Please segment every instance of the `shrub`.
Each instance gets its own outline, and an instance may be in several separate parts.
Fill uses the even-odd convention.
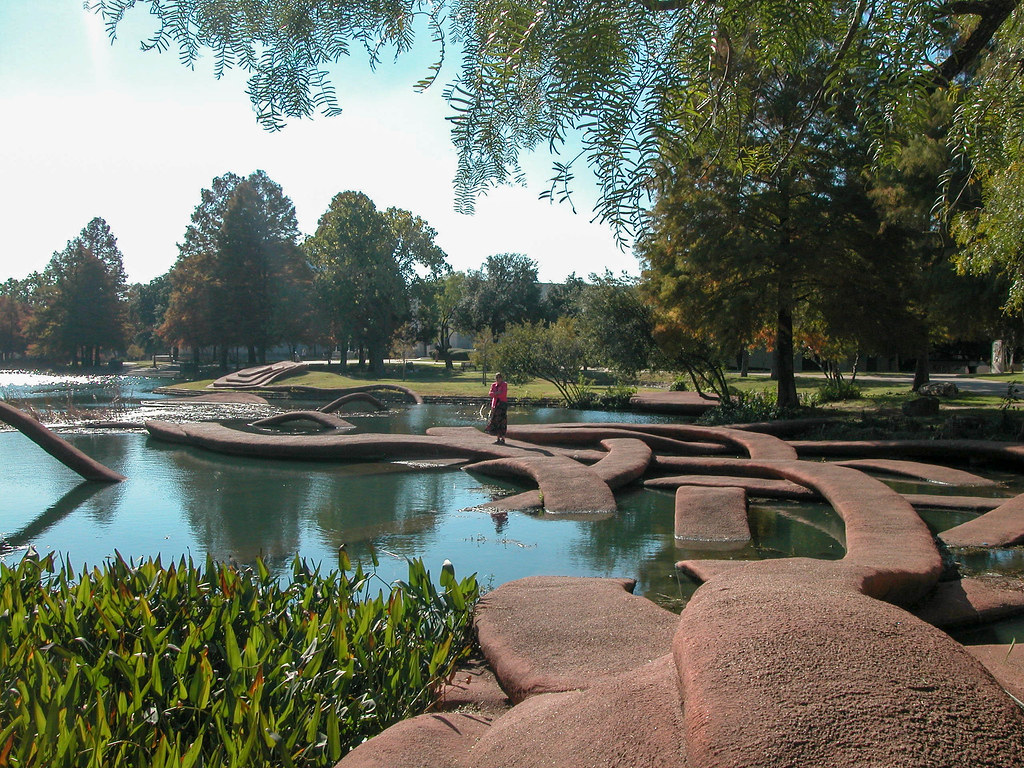
[[[688,391],[689,387],[689,384],[686,377],[678,377],[673,381],[669,387],[670,391]]]
[[[819,403],[837,402],[855,399],[859,399],[862,395],[860,388],[850,382],[842,381],[829,381],[817,388],[817,399]]]
[[[409,579],[372,594],[374,574],[352,569],[342,549],[338,570],[324,575],[297,558],[284,584],[259,561],[251,570],[207,561],[204,568],[183,560],[164,569],[159,560],[133,565],[117,557],[75,578],[70,564],[26,556],[16,567],[0,566],[0,763],[21,766],[271,766],[330,766],[356,744],[403,717],[425,710],[441,682],[468,649],[470,614],[479,589],[473,576],[458,582],[447,562],[437,591],[420,561],[409,561]]]
[[[790,418],[798,414],[794,410],[778,409],[776,392],[772,390],[748,391],[731,391],[732,399],[731,403],[723,403],[708,411],[696,420],[697,424],[713,426],[727,424],[752,423]],[[813,407],[816,403],[815,398],[801,395],[801,407]]]

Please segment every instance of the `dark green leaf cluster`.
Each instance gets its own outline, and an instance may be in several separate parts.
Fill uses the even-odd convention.
[[[339,570],[325,574],[296,558],[289,579],[279,580],[260,562],[248,570],[207,560],[203,567],[184,560],[164,568],[158,559],[132,565],[119,556],[76,577],[70,565],[28,556],[14,567],[0,565],[0,764],[16,766],[168,766],[330,766],[355,745],[394,722],[429,707],[438,686],[467,650],[471,609],[479,593],[474,576],[458,581],[446,562],[437,589],[420,561],[409,562],[409,579],[373,593],[374,574],[352,567],[342,550]]]

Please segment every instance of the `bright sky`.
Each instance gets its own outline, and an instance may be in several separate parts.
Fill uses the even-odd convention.
[[[479,268],[489,254],[520,252],[539,262],[541,281],[559,281],[572,271],[581,276],[606,269],[638,273],[637,259],[616,247],[610,228],[592,223],[593,194],[579,189],[575,207],[537,200],[550,174],[546,155],[529,161],[529,187],[501,187],[479,200],[474,217],[455,214],[452,181],[456,167],[441,90],[453,71],[448,64],[437,85],[420,95],[411,86],[425,74],[432,50],[372,73],[358,50],[334,80],[344,113],[339,117],[291,122],[283,132],[267,133],[256,123],[240,72],[215,81],[209,56],[193,71],[179,64],[176,51],[141,53],[138,42],[154,27],[146,10],[136,9],[112,46],[98,17],[82,10],[82,0],[0,0],[0,229],[0,281],[39,270],[96,215],[105,218],[119,242],[130,281],[148,281],[173,266],[180,241],[203,188],[228,170],[243,176],[263,168],[296,206],[300,230],[311,235],[334,194],[349,189],[365,192],[381,210],[394,205],[419,215],[438,231],[438,241],[455,269]]]

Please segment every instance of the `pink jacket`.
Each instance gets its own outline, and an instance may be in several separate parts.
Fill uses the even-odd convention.
[[[491,384],[489,394],[491,398],[491,408],[495,408],[498,402],[507,402],[507,382],[504,381],[498,382],[497,381]]]

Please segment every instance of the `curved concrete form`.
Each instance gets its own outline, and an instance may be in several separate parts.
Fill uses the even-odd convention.
[[[871,441],[790,441],[800,456],[894,457],[934,459],[940,461],[961,463],[976,459],[1005,463],[1017,466],[1024,465],[1024,445],[975,440],[875,440]]]
[[[628,579],[605,579],[562,577],[530,577],[502,585],[482,597],[474,621],[480,647],[513,704],[535,694],[584,689],[628,669],[635,669],[662,656],[670,646],[678,625],[678,616],[632,593],[635,582]]]
[[[510,428],[510,435],[514,429],[516,437],[535,442],[565,442],[573,444],[585,444],[602,439],[626,436],[621,431],[631,433],[655,448],[679,455],[702,455],[721,452],[722,447],[756,459],[796,459],[798,453],[789,443],[771,435],[724,427],[707,427],[680,424],[588,423],[561,423],[542,425],[517,425]],[[665,438],[662,443],[653,438]]]
[[[722,574],[698,589],[683,611],[673,648],[683,701],[684,732],[689,768],[732,766],[775,768],[779,766],[1011,766],[1024,762],[1024,713],[992,678],[961,646],[945,634],[898,608],[863,594],[835,577],[837,564],[805,560],[758,561]]]
[[[27,414],[4,402],[0,402],[0,420],[16,429],[38,445],[49,454],[87,480],[110,482],[125,481],[125,477],[94,460]]]
[[[630,398],[630,406],[637,410],[653,413],[660,413],[691,416],[698,416],[719,405],[719,399],[714,396],[703,396],[697,392],[685,391],[652,391],[650,392],[638,392]]]
[[[163,400],[155,400],[151,403],[156,405],[175,404],[173,405],[190,404],[219,403],[236,404],[254,404],[267,405],[268,401],[262,397],[251,393],[226,391],[213,393],[206,392],[192,396],[174,398]]]
[[[388,406],[368,392],[353,392],[341,396],[320,408],[320,411],[326,413],[332,413],[342,406],[355,402],[364,402],[370,404],[379,411],[388,410]]]
[[[818,501],[823,498],[818,492],[787,480],[776,480],[761,478],[698,475],[694,474],[651,478],[644,481],[644,487],[672,490],[685,486],[712,488],[727,488],[734,487],[741,488],[751,497],[771,499],[782,499],[800,501]]]
[[[395,392],[406,396],[411,403],[418,404],[423,404],[423,398],[412,389],[400,385],[380,384],[373,384],[364,386],[330,389],[300,385],[271,385],[263,388],[272,391],[283,391],[296,394],[308,394],[320,396],[327,395],[341,397],[350,394],[377,392]]]
[[[962,470],[918,462],[883,459],[856,459],[833,462],[838,465],[870,472],[916,479],[940,484],[970,487],[993,487],[999,485],[994,481]]]
[[[249,426],[262,428],[271,427],[298,421],[305,421],[314,423],[331,430],[348,432],[356,429],[355,425],[337,416],[317,410],[313,411],[303,410],[279,414],[252,422]]]
[[[611,488],[593,469],[563,456],[548,457],[523,457],[495,459],[462,467],[466,471],[501,477],[529,477],[536,481],[543,498],[543,507],[546,512],[557,513],[600,513],[615,512],[616,506]]]

